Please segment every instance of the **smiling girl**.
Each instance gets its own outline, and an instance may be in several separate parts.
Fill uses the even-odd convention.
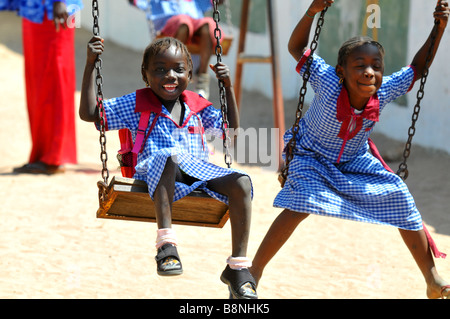
[[[228,203],[232,237],[232,251],[227,260],[227,265],[221,276],[221,280],[228,285],[231,293],[234,297],[252,299],[257,298],[255,282],[249,272],[250,260],[246,257],[249,233],[253,190],[250,177],[243,172],[233,169],[220,167],[208,162],[208,149],[204,130],[220,130],[222,126],[222,112],[214,108],[211,103],[196,93],[186,90],[192,77],[193,67],[191,57],[185,45],[176,39],[168,37],[156,40],[147,47],[144,53],[141,69],[142,77],[147,87],[124,96],[104,101],[107,130],[129,128],[135,140],[138,129],[141,112],[150,110],[151,114],[145,134],[145,144],[138,156],[134,178],[145,181],[148,185],[148,191],[155,204],[157,227],[156,251],[157,274],[164,276],[181,274],[183,270],[177,250],[177,238],[172,226],[172,203],[189,194],[196,189],[202,189],[215,199]],[[102,38],[94,37],[89,43],[80,103],[80,118],[86,121],[98,123],[99,119],[94,88],[94,64],[98,55],[102,53],[104,49]],[[223,81],[228,108],[229,128],[238,128],[239,119],[228,67],[222,63],[210,66],[217,78]]]
[[[344,43],[338,53],[338,62],[336,67],[329,65],[317,55],[313,55],[309,81],[314,91],[315,95],[310,107],[300,122],[295,147],[284,187],[275,198],[274,207],[285,208],[271,226],[254,259],[251,272],[258,283],[266,265],[288,239],[299,223],[312,214],[334,217],[350,220],[393,226],[397,228],[424,276],[427,286],[428,298],[449,297],[450,286],[438,275],[419,211],[404,181],[386,167],[369,152],[369,136],[383,109],[390,102],[407,93],[421,76],[426,65],[426,58],[431,42],[431,35],[417,53],[410,65],[391,75],[384,76],[384,49],[378,42],[366,37],[353,38]],[[306,69],[306,61],[311,52],[307,48],[314,15],[331,5],[334,1],[314,0],[305,14],[294,29],[289,42],[289,52],[298,61],[297,70],[302,75]],[[434,57],[447,24],[449,12],[447,1],[439,1],[433,16],[438,19],[436,44],[432,53]],[[285,133],[285,143],[290,140],[293,133],[291,129]]]

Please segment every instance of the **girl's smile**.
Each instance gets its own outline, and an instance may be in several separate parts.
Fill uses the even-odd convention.
[[[168,93],[172,93],[176,91],[177,85],[172,84],[168,84],[163,86]]]

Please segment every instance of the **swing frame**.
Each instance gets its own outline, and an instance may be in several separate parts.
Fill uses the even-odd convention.
[[[103,78],[101,74],[102,60],[98,55],[95,65],[97,90],[96,95],[97,103],[100,114],[100,142],[101,152],[100,157],[103,165],[102,174],[103,180],[97,183],[98,189],[99,207],[97,211],[97,218],[132,221],[151,222],[156,222],[156,216],[155,205],[149,194],[146,182],[137,179],[114,176],[108,184],[109,172],[107,166],[107,160],[105,126],[102,85],[103,85]],[[210,196],[202,190],[196,190],[172,204],[172,223],[182,225],[222,228],[229,218],[229,210],[228,205]],[[230,140],[228,132],[227,105],[225,99],[220,99],[223,122],[222,128],[224,137],[225,161],[229,169],[231,163],[231,157],[229,152]],[[218,12],[217,1],[214,0],[214,19],[216,23],[215,37],[217,42],[215,52],[219,63],[221,60],[223,49],[220,42],[221,38],[221,33],[219,29],[220,14]],[[99,12],[98,7],[98,0],[92,0],[93,34],[97,36],[100,35],[98,21]],[[222,98],[226,95],[223,81],[219,80],[219,90]]]

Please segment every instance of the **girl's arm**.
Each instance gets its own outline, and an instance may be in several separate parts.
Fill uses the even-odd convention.
[[[314,18],[316,14],[322,11],[327,7],[330,7],[334,2],[334,0],[314,0],[297,25],[293,31],[290,38],[288,45],[288,49],[290,53],[298,62],[302,56],[307,49],[309,42],[309,36]]]
[[[216,74],[217,79],[223,80],[226,94],[226,98],[228,110],[227,116],[230,128],[236,129],[239,128],[240,123],[236,100],[230,77],[230,71],[228,66],[222,63],[217,63],[215,66],[211,64],[210,67]]]
[[[99,114],[97,109],[97,105],[95,88],[95,63],[97,56],[103,52],[104,48],[103,43],[103,39],[99,37],[93,37],[88,43],[86,63],[82,82],[80,102],[79,115],[82,120],[89,122],[99,122]]]
[[[433,61],[441,40],[448,22],[450,11],[448,2],[445,0],[438,1],[436,9],[434,13],[434,17],[439,23],[434,25],[429,37],[424,44],[419,50],[416,54],[411,64],[415,67],[417,76],[416,80],[420,79],[426,66],[426,61],[429,49],[431,48],[432,34],[437,31],[436,35],[435,44],[432,53],[430,64]]]

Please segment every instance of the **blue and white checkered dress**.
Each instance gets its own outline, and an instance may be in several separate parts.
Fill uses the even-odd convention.
[[[215,133],[222,137],[221,125],[222,121],[221,112],[211,105],[197,113],[193,112],[189,106],[189,101],[185,101],[185,113],[183,126],[179,126],[173,121],[167,109],[163,105],[161,115],[157,118],[156,123],[145,143],[143,151],[139,153],[134,178],[145,181],[148,185],[149,194],[152,198],[165,166],[167,158],[173,156],[172,159],[177,161],[179,168],[188,175],[199,179],[190,186],[176,181],[175,186],[174,201],[178,200],[196,189],[201,189],[214,198],[228,204],[228,197],[210,190],[206,187],[207,181],[237,172],[246,175],[244,172],[236,169],[220,167],[208,162],[209,154],[205,133],[213,135]],[[106,117],[107,130],[118,130],[127,127],[131,132],[134,141],[135,139],[141,113],[135,112],[136,98],[136,92],[104,101]],[[146,134],[147,136],[156,114],[152,112]]]
[[[315,214],[371,223],[389,225],[408,230],[422,230],[422,219],[408,188],[401,178],[385,169],[381,162],[368,152],[368,140],[379,114],[388,103],[408,92],[414,82],[415,73],[413,67],[405,67],[398,72],[383,78],[383,83],[376,95],[368,102],[380,110],[368,116],[360,118],[351,108],[349,103],[343,104],[346,99],[341,93],[347,94],[334,69],[318,56],[314,54],[311,69],[310,84],[316,94],[309,109],[301,120],[294,153],[294,157],[289,166],[288,176],[285,185],[274,200],[274,206],[299,212]],[[349,119],[358,119],[360,126],[359,132],[343,137],[340,133],[342,128],[347,129],[347,122],[338,119],[338,110],[344,110],[350,115]],[[309,52],[307,51],[297,67],[297,71],[302,75],[306,68],[304,63]],[[288,130],[284,135],[285,144],[291,139],[292,130]]]

